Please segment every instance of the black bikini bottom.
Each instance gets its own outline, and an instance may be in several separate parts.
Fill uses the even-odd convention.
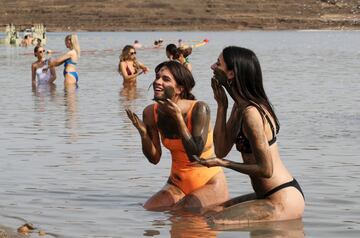
[[[265,193],[264,195],[259,198],[262,199],[266,198],[270,196],[276,192],[284,188],[289,187],[294,187],[299,190],[299,191],[302,195],[305,201],[305,198],[302,190],[300,186],[296,180],[297,179],[293,179],[292,181],[282,184]]]

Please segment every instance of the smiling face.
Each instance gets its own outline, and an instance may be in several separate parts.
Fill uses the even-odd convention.
[[[163,66],[156,75],[156,79],[155,79],[153,84],[154,94],[154,99],[157,100],[164,100],[168,98],[173,99],[176,95],[180,95],[182,88],[178,86],[178,85],[174,77],[170,71],[166,66]]]

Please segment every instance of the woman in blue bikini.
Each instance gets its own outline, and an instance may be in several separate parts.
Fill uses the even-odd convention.
[[[219,56],[217,62],[211,67],[215,73],[211,83],[217,105],[217,115],[214,130],[214,142],[216,158],[207,160],[198,160],[201,164],[209,167],[220,166],[234,170],[250,177],[254,193],[241,196],[224,203],[221,207],[217,207],[216,212],[212,213],[209,218],[211,222],[218,224],[248,224],[254,222],[287,220],[301,218],[305,208],[304,196],[299,185],[287,169],[280,158],[279,149],[275,139],[280,127],[277,117],[263,87],[261,68],[257,57],[251,50],[235,46],[225,47]],[[234,145],[241,154],[243,163],[223,159],[230,151]],[[225,89],[234,101],[229,117],[227,120],[228,98]]]
[[[77,85],[79,79],[78,74],[76,70],[76,66],[78,61],[80,57],[80,48],[77,35],[73,34],[71,35],[67,35],[65,38],[65,44],[69,51],[63,55],[53,60],[49,63],[49,66],[58,66],[62,64],[64,64],[64,72],[63,70],[64,78],[64,85],[66,86],[73,85]]]

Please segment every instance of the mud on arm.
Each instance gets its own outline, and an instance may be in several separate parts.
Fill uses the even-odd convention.
[[[189,131],[185,124],[183,119],[183,125],[179,127],[182,140],[183,144],[190,161],[196,161],[191,156],[194,155],[200,156],[202,153],[207,140],[210,121],[210,110],[207,104],[203,102],[197,102],[193,109],[191,121],[192,125],[192,132]]]
[[[264,178],[268,178],[272,177],[273,173],[273,166],[272,159],[268,143],[268,140],[265,134],[263,120],[257,109],[254,108],[244,111],[244,132],[250,143],[252,150],[253,155],[255,159],[256,163],[252,164],[237,163],[232,161],[227,160],[223,160],[224,166],[234,170],[251,176]]]

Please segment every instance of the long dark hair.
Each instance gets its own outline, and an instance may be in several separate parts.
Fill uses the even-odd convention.
[[[195,85],[195,81],[191,73],[185,66],[180,63],[176,61],[165,61],[156,66],[155,71],[156,75],[159,72],[162,67],[166,67],[171,73],[174,77],[176,82],[179,86],[183,87],[183,90],[180,96],[181,99],[196,100],[195,96],[191,93],[191,91]]]
[[[179,57],[180,52],[179,51],[176,45],[174,44],[168,44],[166,47],[166,52],[167,52],[171,55],[173,59],[178,59]]]
[[[274,111],[273,107],[268,98],[266,94],[263,86],[263,82],[261,69],[259,61],[257,57],[254,52],[248,49],[240,47],[232,46],[224,48],[222,52],[224,60],[228,70],[232,70],[234,73],[234,82],[232,82],[233,86],[238,94],[242,99],[246,101],[250,104],[257,106],[261,105],[268,111],[273,118],[276,124],[277,132],[279,131],[280,125],[277,117]]]

